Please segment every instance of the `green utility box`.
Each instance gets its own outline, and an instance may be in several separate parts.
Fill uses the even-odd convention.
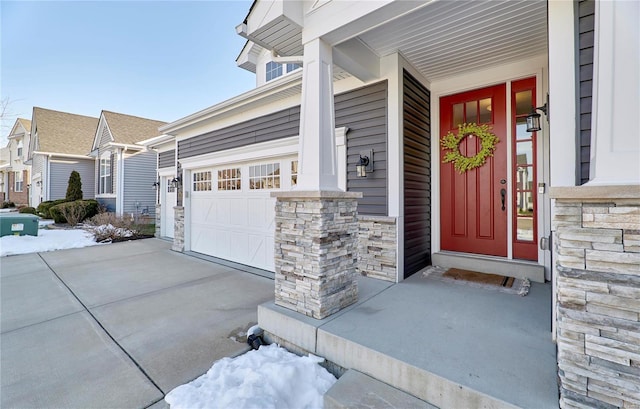
[[[11,213],[0,213],[0,237],[11,235],[29,235],[36,236],[38,235],[39,217],[31,214]]]

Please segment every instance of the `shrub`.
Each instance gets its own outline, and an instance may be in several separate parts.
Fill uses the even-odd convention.
[[[4,203],[3,201],[1,208],[4,209],[10,208],[14,208],[16,207],[14,202],[9,201],[5,201]]]
[[[57,200],[49,201],[45,201],[40,203],[37,208],[37,214],[44,218],[48,219],[52,219],[53,217],[50,213],[51,206],[52,207],[68,201],[65,199],[59,199]]]
[[[99,213],[86,221],[87,225],[92,226],[88,229],[94,234],[95,239],[99,242],[112,241],[116,241],[135,236],[137,233],[133,227],[134,225],[130,217],[124,218],[112,212],[106,212],[102,213]]]
[[[35,216],[36,212],[36,209],[33,207],[24,207],[20,209],[19,208],[19,213],[23,213],[34,214]]]
[[[49,208],[49,213],[56,223],[68,223],[73,226],[74,226],[81,222],[87,218],[92,217],[97,214],[99,205],[96,200],[90,199],[92,200],[78,200],[71,202],[66,202],[58,204]]]
[[[80,174],[75,170],[73,170],[70,175],[68,182],[68,185],[66,193],[66,200],[70,201],[83,200],[82,184]]]

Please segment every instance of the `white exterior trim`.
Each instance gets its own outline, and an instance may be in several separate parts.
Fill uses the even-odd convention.
[[[116,156],[118,169],[116,181],[116,214],[122,216],[123,216],[124,206],[124,180],[125,164],[123,150],[119,148]]]

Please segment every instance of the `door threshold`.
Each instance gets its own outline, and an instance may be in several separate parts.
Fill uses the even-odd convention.
[[[527,278],[531,281],[545,283],[544,266],[532,261],[507,259],[501,257],[444,251],[440,251],[432,255],[432,264],[435,265],[448,268],[457,268],[462,269],[523,279]]]

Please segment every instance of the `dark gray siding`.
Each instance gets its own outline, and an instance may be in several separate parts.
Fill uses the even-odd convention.
[[[431,188],[430,167],[431,156],[430,137],[430,91],[404,70],[403,79],[403,126],[404,190],[404,276],[407,277],[430,264],[431,242],[431,201],[430,192]]]
[[[348,126],[347,141],[347,190],[362,192],[364,197],[358,201],[358,213],[369,215],[388,215],[387,156],[387,80],[378,83],[354,90],[335,96],[335,115],[336,127]],[[356,176],[355,168],[361,151],[373,149],[373,172],[367,174],[367,178],[360,178]]]
[[[93,159],[65,159],[63,163],[57,162],[54,158],[50,164],[50,200],[53,200],[65,198],[69,177],[72,171],[75,170],[79,173],[81,177],[83,196],[84,199],[91,199],[95,198],[95,188],[94,171],[95,167]]]
[[[178,143],[178,158],[181,159],[253,144],[298,135],[299,131],[300,107],[298,106],[264,116],[190,138]]]
[[[174,167],[175,165],[175,150],[176,149],[168,151],[159,153],[158,156],[158,168],[163,168]]]
[[[577,123],[577,183],[581,185],[589,181],[591,126],[592,98],[593,57],[594,45],[594,22],[595,0],[582,0],[575,3],[576,10],[575,14],[577,31],[576,35],[577,49],[577,100],[578,104]]]
[[[336,127],[348,126],[347,141],[347,190],[363,192],[363,197],[359,202],[359,213],[371,215],[388,215],[387,203],[387,80],[343,93],[335,96]],[[299,135],[300,107],[296,106],[271,114],[178,142],[178,159],[224,150],[287,137]],[[374,149],[374,172],[365,178],[356,178],[355,173],[355,165],[361,150]]]
[[[156,191],[152,186],[156,179],[156,153],[151,151],[147,151],[130,156],[124,159],[123,200],[123,215],[147,213],[151,215],[155,215],[155,209]]]

